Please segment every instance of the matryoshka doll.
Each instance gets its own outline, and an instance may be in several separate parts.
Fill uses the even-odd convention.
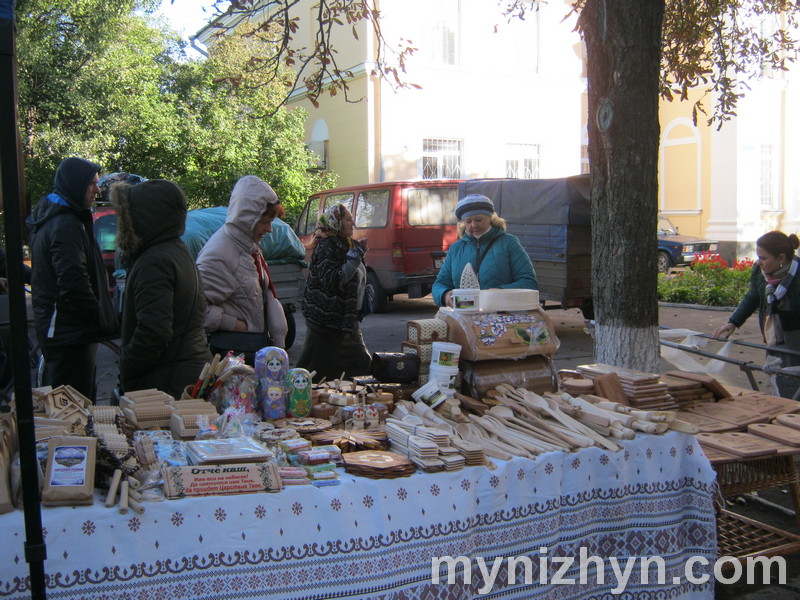
[[[302,368],[295,368],[290,370],[287,376],[287,381],[289,394],[288,399],[288,411],[292,416],[301,418],[309,415],[311,408],[311,390],[312,377],[309,371]]]
[[[289,369],[289,361],[286,351],[277,347],[264,347],[256,353],[254,363],[259,382],[258,397],[262,418],[266,420],[278,419],[286,417],[286,398],[287,394],[286,375]]]
[[[280,419],[285,417],[287,412],[286,391],[283,385],[278,383],[272,383],[264,390],[264,383],[269,380],[261,380],[262,386],[260,393],[262,398],[261,407],[261,413],[262,419],[269,420]]]
[[[256,353],[254,363],[256,374],[260,380],[265,379],[281,383],[283,382],[289,369],[289,360],[288,355],[284,349],[272,346],[263,348]]]

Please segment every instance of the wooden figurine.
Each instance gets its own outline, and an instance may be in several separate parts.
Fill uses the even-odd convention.
[[[354,410],[351,419],[346,422],[346,429],[354,431],[364,431],[366,424],[366,413],[364,405],[357,405]]]

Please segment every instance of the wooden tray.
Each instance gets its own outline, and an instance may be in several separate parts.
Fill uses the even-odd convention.
[[[392,478],[408,476],[414,472],[416,468],[411,460],[394,452],[368,450],[343,454],[342,459],[347,473],[373,478]]]
[[[775,447],[764,443],[758,436],[742,432],[731,432],[727,433],[701,433],[696,436],[700,444],[709,447],[744,458],[749,458],[767,456],[773,456],[777,453]]]

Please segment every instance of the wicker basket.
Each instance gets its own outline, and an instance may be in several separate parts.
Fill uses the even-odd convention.
[[[443,320],[435,318],[431,319],[412,320],[407,322],[407,337],[406,341],[414,344],[427,343],[431,343],[434,341],[448,341],[448,324]]]
[[[800,486],[800,477],[796,468],[794,456],[783,456],[750,460],[745,460],[728,463],[712,465],[717,473],[719,486],[723,497],[730,497],[779,486]],[[800,492],[800,487],[796,487],[796,492]]]
[[[741,561],[749,557],[762,556],[767,557],[787,555],[800,551],[800,536],[759,522],[722,508],[717,515],[718,557],[729,556]],[[725,562],[724,569],[732,568],[732,564]]]

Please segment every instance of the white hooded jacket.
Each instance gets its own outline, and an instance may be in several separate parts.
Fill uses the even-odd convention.
[[[253,253],[261,253],[261,248],[253,239],[254,227],[270,205],[278,202],[277,196],[269,185],[256,176],[249,175],[239,179],[232,191],[225,223],[207,242],[198,255],[197,264],[201,277],[207,302],[205,321],[204,325],[207,332],[235,330],[237,319],[245,322],[249,332],[265,331],[263,304],[265,298],[268,304],[269,331],[276,346],[284,347],[287,326],[282,306],[275,296],[274,289],[268,279],[268,274],[264,274],[264,286],[260,284]]]

